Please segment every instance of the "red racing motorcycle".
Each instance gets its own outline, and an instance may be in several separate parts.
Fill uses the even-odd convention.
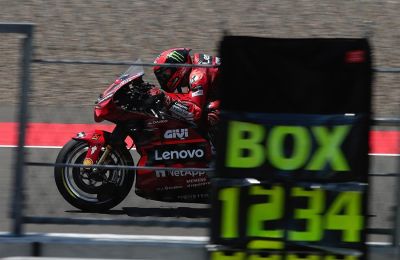
[[[56,167],[54,174],[57,187],[64,199],[76,208],[86,211],[101,212],[112,208],[122,202],[129,193],[135,182],[135,194],[148,199],[171,202],[207,203],[210,181],[206,170],[201,170],[209,167],[212,157],[211,145],[206,137],[206,130],[187,123],[171,116],[160,107],[161,100],[153,100],[146,93],[151,86],[143,81],[144,71],[142,67],[133,65],[102,93],[96,102],[94,110],[94,118],[97,123],[106,120],[116,124],[112,132],[97,130],[90,132],[80,132],[74,137],[61,149],[55,162],[63,167]],[[126,166],[136,166],[130,149],[134,146],[140,157],[136,163],[137,167],[130,168]],[[129,140],[133,143],[129,149],[127,144]],[[79,167],[72,167],[68,164],[79,164]],[[149,166],[156,169],[146,169],[141,166]],[[115,168],[111,166],[125,166]],[[104,167],[95,167],[99,165]]]

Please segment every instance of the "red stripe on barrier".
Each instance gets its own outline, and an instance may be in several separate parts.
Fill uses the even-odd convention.
[[[400,131],[377,131],[375,130],[370,132],[370,151],[371,153],[380,154],[400,154]]]
[[[78,133],[82,131],[92,131],[95,129],[99,129],[108,131],[112,131],[115,125],[97,124],[68,124],[46,123],[28,123],[26,145],[31,146],[62,146]],[[370,153],[379,154],[400,154],[400,131],[380,131],[374,130],[370,132]],[[1,133],[0,136],[0,145],[17,145],[17,130],[18,124],[14,122],[4,122],[0,124]]]
[[[95,129],[99,129],[108,131],[112,131],[115,127],[114,125],[96,124],[67,124],[45,123],[29,123],[27,128],[26,141],[26,146],[62,146],[78,133],[83,131],[86,132],[92,131]],[[17,145],[18,124],[13,122],[8,122],[4,123],[0,123],[1,134],[0,135],[0,145]]]

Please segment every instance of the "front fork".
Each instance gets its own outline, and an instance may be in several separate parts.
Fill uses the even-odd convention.
[[[108,157],[112,150],[112,146],[108,144],[109,145],[106,145],[104,153],[103,153],[97,163],[97,164],[101,165],[104,164],[104,163]]]

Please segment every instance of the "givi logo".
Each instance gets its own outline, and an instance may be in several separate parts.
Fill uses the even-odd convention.
[[[188,131],[188,129],[170,129],[172,130],[167,130],[164,134],[164,138],[167,139],[183,139],[188,137],[189,136]]]

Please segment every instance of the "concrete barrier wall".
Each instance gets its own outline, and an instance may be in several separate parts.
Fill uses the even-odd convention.
[[[3,232],[0,236],[0,259],[15,260],[33,260],[28,256],[44,257],[48,260],[55,260],[58,258],[86,258],[109,259],[161,259],[166,260],[179,259],[202,260],[207,259],[207,251],[206,246],[208,241],[208,237],[153,236],[114,235],[98,234],[51,234],[47,233],[39,234],[31,234],[21,237],[11,237]],[[369,244],[370,260],[376,260],[399,259],[400,255],[400,247],[396,249],[384,243]]]
[[[207,258],[206,250],[205,246],[208,240],[206,237],[184,237],[162,236],[152,236],[108,235],[97,234],[93,235],[85,234],[31,234],[21,237],[11,237],[6,234],[0,235],[0,257],[32,256],[51,257],[63,257],[80,258],[78,257],[93,258],[118,259],[118,258],[133,259],[189,259],[194,260]]]

